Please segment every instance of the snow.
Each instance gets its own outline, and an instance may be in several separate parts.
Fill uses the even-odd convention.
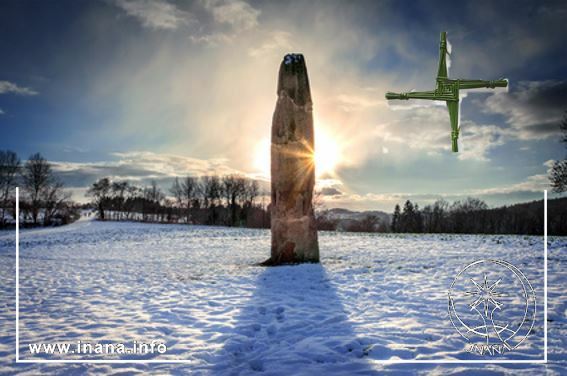
[[[541,237],[506,236],[432,235],[320,233],[322,263],[270,268],[254,266],[269,256],[270,232],[263,230],[82,220],[70,225],[47,229],[22,230],[20,243],[20,357],[26,359],[117,359],[119,355],[30,355],[29,343],[62,342],[123,343],[159,341],[167,344],[167,354],[123,355],[123,359],[186,359],[190,364],[15,364],[15,236],[13,231],[0,233],[0,374],[97,373],[133,373],[264,374],[276,375],[404,373],[442,374],[466,372],[471,366],[429,364],[399,365],[378,364],[376,360],[413,359],[488,359],[465,352],[466,342],[451,325],[447,312],[447,291],[455,275],[468,263],[481,258],[505,259],[521,269],[533,285],[537,295],[538,311],[534,332],[519,349],[494,359],[542,359],[543,353],[543,241]],[[489,374],[509,373],[530,375],[536,373],[565,374],[567,370],[566,238],[549,238],[549,365],[473,365],[474,369]]]

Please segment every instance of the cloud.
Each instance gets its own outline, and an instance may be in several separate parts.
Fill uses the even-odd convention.
[[[435,54],[437,31],[414,32],[413,26],[396,25],[397,12],[386,3],[374,4],[380,11],[351,6],[341,2],[320,4],[306,2],[284,3],[253,2],[253,3],[200,0],[183,6],[195,20],[180,32],[167,34],[167,38],[134,38],[127,51],[95,74],[96,81],[88,85],[90,103],[117,110],[115,116],[100,123],[110,135],[124,140],[125,148],[167,151],[172,154],[195,156],[203,160],[218,156],[230,161],[230,166],[246,172],[255,171],[257,143],[270,138],[270,125],[276,100],[277,68],[285,51],[305,53],[314,102],[315,134],[324,133],[339,144],[341,156],[336,176],[345,175],[344,186],[331,188],[344,193],[340,199],[349,199],[350,188],[362,194],[356,202],[378,202],[379,198],[363,194],[369,191],[402,190],[406,182],[415,183],[412,189],[436,191],[428,181],[446,179],[450,190],[459,190],[471,180],[480,181],[475,187],[491,186],[491,181],[500,180],[492,174],[500,162],[508,165],[509,156],[490,152],[515,138],[515,127],[497,117],[464,116],[462,124],[459,154],[451,153],[450,123],[447,108],[428,101],[407,101],[411,108],[400,110],[385,106],[384,93],[390,90],[430,89],[437,59]],[[495,77],[509,70],[499,51],[508,42],[489,33],[474,32],[463,40],[453,31],[456,43],[455,77]],[[512,96],[518,108],[522,98],[513,82],[510,94],[497,94],[500,112],[506,110],[506,96]],[[390,23],[395,33],[379,31],[371,25]],[[173,176],[168,162],[151,162],[163,166],[167,173],[158,176]],[[525,127],[527,133],[542,127],[531,120]],[[490,160],[495,160],[479,169],[473,162]],[[360,169],[359,180],[352,179],[353,169]],[[423,170],[432,165],[436,166],[428,177]],[[431,43],[432,49],[419,48],[424,42]],[[465,168],[470,168],[470,176],[461,176]],[[141,173],[147,173],[149,166],[142,166]],[[471,58],[482,49],[481,58]]]
[[[192,19],[192,15],[188,12],[180,9],[175,5],[165,0],[115,0],[115,4],[126,12],[130,16],[136,18],[141,22],[143,26],[153,29],[173,30],[190,23]]]
[[[251,47],[248,51],[250,56],[255,57],[259,57],[276,52],[282,55],[287,52],[292,48],[292,39],[293,35],[289,32],[285,31],[273,31],[268,34],[268,38],[258,47]]]
[[[497,187],[475,190],[470,193],[478,195],[501,194],[507,194],[521,192],[536,192],[540,193],[546,190],[551,190],[551,185],[549,179],[551,170],[555,161],[553,160],[548,160],[542,164],[548,170],[543,174],[537,174],[529,176],[523,181],[518,183]]]
[[[326,195],[322,196],[322,201],[326,208],[343,208],[362,211],[367,210],[381,210],[387,212],[392,212],[396,204],[402,205],[406,200],[410,200],[414,203],[416,203],[422,208],[427,205],[433,204],[436,200],[443,200],[451,202],[462,200],[468,197],[473,197],[478,198],[484,201],[491,207],[496,207],[530,201],[543,199],[543,189],[535,189],[546,185],[547,176],[543,175],[535,175],[524,182],[519,183],[514,186],[491,188],[483,190],[473,191],[465,191],[461,193],[414,193],[406,192],[377,194],[373,193],[359,194]],[[549,198],[560,197],[562,196],[548,191]]]
[[[528,176],[525,181],[524,181],[506,186],[482,189],[473,191],[472,194],[478,195],[501,194],[508,194],[520,192],[537,192],[541,193],[545,190],[550,190],[551,186],[550,187],[549,175],[545,174],[535,174],[537,175]]]
[[[97,180],[106,177],[113,181],[124,180],[139,186],[149,185],[154,180],[166,193],[176,177],[181,178],[187,176],[198,177],[216,175],[220,176],[234,174],[239,174],[251,179],[258,181],[262,193],[269,192],[270,188],[269,182],[259,178],[254,174],[246,173],[228,166],[228,160],[223,158],[209,159],[199,159],[170,154],[162,154],[144,151],[121,153],[112,153],[116,160],[110,161],[88,162],[50,162],[56,176],[62,180],[67,190],[73,194],[72,199],[79,202],[86,202],[84,195],[88,188]]]
[[[372,193],[360,194],[340,189],[341,195],[327,194],[322,194],[322,200],[327,208],[345,208],[353,210],[363,210],[376,209],[391,212],[396,204],[402,204],[407,200],[417,203],[422,207],[441,199],[451,202],[471,197],[479,198],[487,202],[489,206],[493,207],[543,199],[543,190],[547,190],[550,198],[565,196],[550,192],[549,173],[555,160],[548,160],[541,165],[546,168],[546,173],[530,175],[523,180],[515,183],[477,189],[464,189],[459,192],[450,192],[426,193],[404,192]],[[339,180],[317,183],[318,186],[333,187],[329,189],[343,185]]]
[[[260,15],[260,11],[254,8],[246,2],[239,0],[206,0],[204,4],[206,9],[207,9],[212,13],[214,20],[220,23],[231,25],[235,31],[239,31],[248,30],[253,28],[258,25],[258,16]]]
[[[217,33],[206,34],[198,35],[200,34],[191,35],[189,37],[191,41],[198,44],[202,44],[207,45],[212,47],[217,46],[223,43],[228,43],[233,39],[231,35],[221,32],[215,32]]]
[[[323,188],[319,191],[321,195],[326,196],[339,196],[343,194],[339,189],[330,187],[325,187],[327,188]]]
[[[31,88],[18,86],[17,84],[7,81],[0,81],[0,94],[6,94],[10,93],[18,95],[27,96],[31,96],[36,95],[39,93]]]
[[[461,118],[461,130],[459,160],[489,161],[489,151],[515,139],[524,140],[537,140],[555,136],[560,132],[558,125],[567,107],[567,81],[524,81],[518,83],[515,89],[508,92],[498,92],[489,96],[482,102],[476,100],[476,104],[482,107],[484,112],[505,115],[506,123],[500,126],[493,124],[484,124]],[[390,105],[389,108],[394,110],[394,119],[388,123],[387,129],[391,131],[390,141],[401,142],[398,132],[393,129],[401,126],[408,131],[404,141],[412,148],[433,151],[448,150],[450,145],[448,112],[445,107],[423,101],[414,101],[414,104]],[[442,124],[446,131],[440,128],[437,124]]]
[[[461,123],[460,149],[458,157],[462,160],[468,160],[489,161],[488,154],[489,150],[504,144],[511,132],[507,129],[495,125],[477,124],[472,121],[468,120]]]
[[[5,113],[5,111],[0,108],[0,115],[4,115]]]
[[[411,107],[404,111],[393,111],[389,113],[390,119],[379,133],[382,138],[388,142],[395,142],[404,145],[413,149],[432,150],[450,150],[450,127],[449,116],[446,108],[433,105],[429,106]]]
[[[112,180],[126,180],[139,185],[148,185],[154,179],[166,192],[175,177],[237,174],[242,174],[250,178],[256,179],[255,174],[247,174],[228,166],[226,159],[214,159],[206,160],[175,155],[139,151],[124,153],[112,153],[118,160],[82,163],[72,162],[51,162],[56,175],[63,180],[68,190],[73,193],[73,199],[82,202],[86,200],[83,196],[90,184],[103,177],[108,177]],[[409,200],[417,203],[422,207],[443,198],[448,201],[460,200],[470,196],[481,198],[493,206],[537,199],[541,199],[543,189],[549,189],[548,174],[537,174],[528,177],[522,182],[491,188],[468,190],[458,193],[411,193],[407,192],[358,194],[344,191],[344,183],[337,179],[318,179],[316,190],[320,192],[324,205],[329,208],[341,207],[356,210],[378,209],[388,212],[393,210],[394,205]],[[553,164],[554,160],[548,160],[543,164],[548,170]],[[269,191],[269,184],[260,181],[264,191]]]
[[[514,130],[513,137],[523,140],[543,139],[557,135],[559,131],[558,125],[563,114],[567,109],[567,81],[521,81],[507,93],[499,93],[488,97],[484,103],[486,112],[505,115],[507,124]]]
[[[362,89],[362,94],[341,94],[336,97],[338,104],[343,111],[348,112],[358,111],[362,109],[378,107],[379,106],[386,106],[388,102],[375,93],[371,93],[370,95],[366,95]]]
[[[215,174],[223,175],[240,172],[227,166],[228,160],[224,158],[202,159],[192,158],[169,154],[161,154],[143,151],[145,152],[137,152],[115,153],[113,155],[120,158],[120,164],[137,167],[142,170],[158,172],[170,176],[183,176],[187,175],[200,176]]]
[[[51,162],[54,172],[70,187],[81,187],[88,186],[98,179],[108,177],[113,180],[125,180],[141,182],[147,182],[153,179],[159,180],[170,179],[175,177],[186,176],[224,175],[242,172],[227,166],[227,159],[211,159],[207,160],[168,154],[163,154],[141,151],[121,153],[111,154],[118,159],[114,161],[88,162]]]
[[[196,11],[203,15],[199,20],[199,26],[193,29],[189,37],[192,42],[213,47],[235,43],[235,39],[244,32],[258,27],[258,17],[261,12],[244,1],[238,0],[202,0],[197,4],[201,7]],[[276,48],[279,43],[285,43],[286,34],[275,31],[273,32],[268,31],[266,34],[272,37],[272,41],[258,48],[252,47],[248,48],[250,56],[257,56],[267,53],[271,48]]]

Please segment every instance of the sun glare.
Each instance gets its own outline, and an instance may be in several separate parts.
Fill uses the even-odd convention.
[[[332,174],[340,161],[340,149],[337,140],[332,137],[321,129],[315,129],[315,170],[318,177],[328,174]]]
[[[269,139],[262,139],[257,144],[255,150],[254,164],[254,168],[261,173],[264,177],[269,178],[270,176],[270,169],[271,147]]]
[[[315,169],[317,177],[333,174],[337,166],[340,162],[341,154],[339,145],[336,138],[332,137],[322,129],[315,130],[315,153],[312,157],[315,163]],[[262,139],[256,144],[254,158],[253,162],[255,170],[269,179],[270,173],[270,141],[267,139]]]

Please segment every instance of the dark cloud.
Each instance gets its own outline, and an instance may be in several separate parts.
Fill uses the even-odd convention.
[[[325,187],[320,190],[320,193],[324,196],[338,196],[343,194],[343,192],[342,192],[336,188],[330,187]]]
[[[71,170],[61,170],[59,165],[55,163],[54,168],[56,176],[61,179],[64,184],[69,187],[82,187],[89,186],[98,179],[105,177],[111,177],[116,179],[135,180],[146,180],[157,179],[167,177],[167,175],[161,172],[132,167],[125,165],[114,166],[104,165],[94,165],[90,164],[76,167]]]
[[[531,134],[538,136],[543,136],[543,137],[559,135],[559,123],[555,121],[546,123],[529,125],[524,127],[525,131]],[[541,137],[536,137],[539,138]]]
[[[567,109],[567,81],[559,81],[550,80],[546,81],[523,81],[513,85],[509,93],[501,93],[488,97],[485,102],[487,112],[505,115],[507,122],[515,132],[511,135],[524,140],[545,138],[553,136],[559,132],[559,121]]]
[[[567,81],[546,81],[545,84],[535,85],[527,85],[528,90],[527,97],[523,98],[523,102],[535,108],[554,111],[558,109],[567,110]],[[512,93],[517,99],[521,99],[522,94],[526,94],[521,92]]]

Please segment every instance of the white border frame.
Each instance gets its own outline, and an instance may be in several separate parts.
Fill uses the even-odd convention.
[[[417,360],[413,359],[405,360],[400,359],[392,360],[372,360],[371,363],[376,364],[543,364],[548,362],[547,314],[547,235],[547,190],[544,190],[544,359],[530,360],[499,360],[495,359],[479,360],[460,360],[456,359],[446,360]],[[16,186],[16,363],[88,363],[111,364],[149,364],[153,363],[164,364],[190,364],[194,362],[193,360],[174,359],[170,360],[149,359],[141,360],[113,359],[106,360],[102,359],[38,359],[36,360],[19,358],[19,188]]]

